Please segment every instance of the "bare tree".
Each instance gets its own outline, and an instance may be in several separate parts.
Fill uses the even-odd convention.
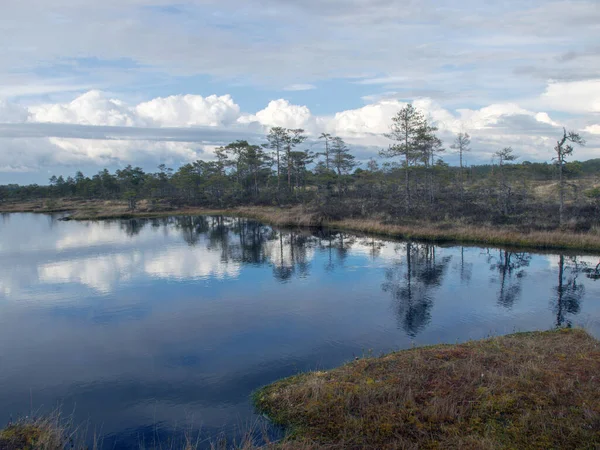
[[[513,154],[513,149],[510,147],[506,147],[501,150],[495,152],[494,157],[498,160],[500,179],[500,187],[502,195],[503,214],[508,215],[510,203],[511,188],[506,179],[504,168],[506,162],[517,160],[517,156]]]
[[[566,159],[566,157],[571,155],[574,149],[571,143],[582,145],[585,145],[585,141],[579,134],[572,131],[566,132],[568,131],[563,127],[563,137],[557,141],[557,144],[554,149],[556,153],[556,157],[552,159],[555,160],[558,166],[559,176],[559,195],[560,199],[559,204],[559,223],[562,227],[564,223],[564,202],[565,186],[563,170]]]
[[[424,165],[427,172],[426,184],[428,185],[427,189],[430,204],[434,202],[434,170],[436,161],[435,160],[436,156],[445,151],[442,141],[434,134],[437,129],[436,127],[427,126],[421,131],[425,134],[422,139],[421,154],[419,158]],[[438,159],[439,162],[442,159]]]
[[[453,145],[452,143],[451,148],[457,151],[459,155],[460,166],[460,170],[459,174],[460,178],[461,198],[463,196],[464,190],[464,184],[463,161],[463,153],[471,151],[470,146],[471,142],[470,135],[465,132],[460,132],[455,139]]]

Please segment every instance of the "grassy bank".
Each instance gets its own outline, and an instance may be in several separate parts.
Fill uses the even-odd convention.
[[[44,417],[23,419],[10,424],[0,431],[0,450],[61,450],[65,448],[75,448],[80,449],[87,448],[82,442],[80,438],[80,430],[74,428],[70,422],[62,419],[59,413],[54,413]]]
[[[303,227],[326,226],[342,230],[368,233],[404,239],[411,239],[436,242],[458,242],[474,244],[555,250],[566,249],[589,251],[600,251],[600,230],[593,230],[586,232],[577,232],[569,230],[533,231],[515,227],[483,225],[471,225],[458,222],[430,222],[426,220],[402,224],[390,224],[381,219],[358,219],[328,220],[320,215],[300,206],[289,208],[267,207],[242,207],[227,209],[207,209],[194,207],[174,208],[161,204],[152,204],[146,201],[139,202],[136,211],[129,211],[126,202],[114,201],[60,201],[51,202],[43,201],[7,204],[0,204],[0,212],[29,212],[42,213],[69,212],[69,218],[73,220],[93,220],[160,217],[174,215],[223,214],[251,218],[273,225]]]
[[[308,373],[282,380],[264,388],[255,394],[255,404],[275,422],[290,428],[292,441],[300,447],[329,448],[448,448],[497,449],[599,448],[600,437],[600,343],[581,330],[561,330],[548,332],[525,333],[456,345],[445,345],[407,350],[377,358],[362,359],[330,371]]]

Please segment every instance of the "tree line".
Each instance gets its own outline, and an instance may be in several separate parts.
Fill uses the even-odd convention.
[[[74,177],[52,176],[48,186],[0,186],[0,201],[73,197],[85,199],[128,200],[130,209],[135,210],[143,199],[152,205],[217,207],[222,208],[244,205],[270,205],[285,206],[301,204],[327,218],[358,217],[375,217],[392,221],[424,219],[515,224],[538,228],[548,228],[567,225],[582,228],[594,227],[600,206],[600,189],[594,187],[589,177],[600,172],[600,159],[584,163],[568,161],[577,146],[586,144],[579,134],[565,130],[556,142],[553,160],[545,163],[518,162],[518,154],[509,146],[494,153],[493,163],[467,167],[463,162],[471,147],[471,138],[467,132],[459,133],[447,150],[437,134],[437,128],[428,122],[423,114],[409,104],[393,117],[388,137],[392,143],[361,167],[343,138],[326,133],[321,134],[317,142],[309,143],[304,129],[271,128],[261,146],[241,139],[216,149],[214,160],[189,163],[174,170],[163,164],[153,174],[131,165],[111,173],[105,169],[88,178],[80,170]],[[458,154],[459,166],[450,166],[442,157],[450,151]]]

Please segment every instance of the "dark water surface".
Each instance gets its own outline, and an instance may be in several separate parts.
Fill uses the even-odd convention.
[[[98,222],[61,222],[47,215],[13,214],[0,216],[0,421],[61,405],[63,411],[103,433],[106,448],[123,448],[190,430],[209,438],[250,428],[256,421],[248,396],[256,388],[299,371],[330,368],[369,352],[376,354],[418,345],[455,342],[520,331],[579,324],[600,338],[600,284],[595,269],[600,257],[516,252],[507,250],[399,242],[344,233],[279,230],[244,219],[204,217]]]

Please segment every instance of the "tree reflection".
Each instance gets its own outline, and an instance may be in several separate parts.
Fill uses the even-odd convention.
[[[381,250],[385,247],[385,243],[373,237],[363,239],[360,243],[369,249],[369,255],[373,261],[381,255]]]
[[[600,262],[597,263],[599,264],[597,264],[592,267],[587,267],[587,266],[583,268],[583,272],[585,272],[587,278],[591,279],[595,281],[599,279],[600,279]]]
[[[309,274],[310,264],[309,262],[312,257],[312,253],[316,245],[317,241],[314,237],[301,233],[290,231],[285,237],[282,232],[278,232],[278,238],[271,247],[271,259],[273,266],[273,273],[275,278],[281,282],[286,282],[296,275],[306,278]]]
[[[328,250],[328,261],[325,267],[326,270],[330,272],[335,270],[336,266],[343,267],[346,259],[351,249],[357,241],[357,237],[342,232],[329,230],[320,230],[317,235],[319,248]]]
[[[269,260],[264,250],[266,242],[275,239],[276,232],[270,227],[263,225],[258,222],[240,219],[238,219],[235,228],[235,232],[238,236],[239,244],[239,250],[232,256],[236,261],[251,264],[264,264]]]
[[[460,281],[468,286],[471,280],[473,264],[465,261],[464,249],[465,250],[464,246],[461,246],[460,253],[460,260],[457,265],[460,276]]]
[[[146,225],[147,221],[143,219],[131,219],[129,220],[121,221],[121,227],[129,237],[133,237],[139,234]]]
[[[168,220],[180,231],[183,238],[190,246],[195,246],[204,241],[207,251],[219,252],[221,262],[226,263],[232,262],[261,265],[271,263],[274,276],[278,281],[287,281],[295,275],[302,277],[308,276],[313,251],[317,244],[317,238],[305,233],[293,231],[286,232],[275,230],[271,227],[252,220],[219,216],[197,216],[193,217],[176,217]],[[345,249],[349,244],[341,244]]]
[[[568,317],[579,313],[581,301],[585,293],[585,289],[584,285],[578,282],[578,277],[584,266],[578,263],[577,257],[571,257],[566,259],[564,255],[560,255],[558,266],[558,284],[555,289],[556,300],[553,309],[556,316],[555,327],[571,326],[571,319]]]
[[[208,219],[204,216],[187,216],[185,217],[179,217],[175,218],[175,227],[181,231],[184,241],[191,246],[195,246],[199,241],[201,236],[209,230]]]
[[[433,291],[441,285],[447,268],[452,256],[438,258],[436,254],[436,247],[432,245],[408,243],[404,246],[405,260],[396,263],[390,268],[386,270],[385,276],[386,280],[382,285],[382,290],[390,294],[394,300],[398,322],[408,335],[413,338],[425,328],[431,320],[431,309],[433,305]]]
[[[497,272],[497,280],[500,286],[497,295],[497,300],[498,304],[508,309],[512,308],[521,294],[521,281],[525,274],[525,268],[529,266],[531,259],[531,255],[524,253],[517,253],[506,250],[499,250],[498,257],[489,256],[488,261],[492,262],[490,266],[490,270]]]

